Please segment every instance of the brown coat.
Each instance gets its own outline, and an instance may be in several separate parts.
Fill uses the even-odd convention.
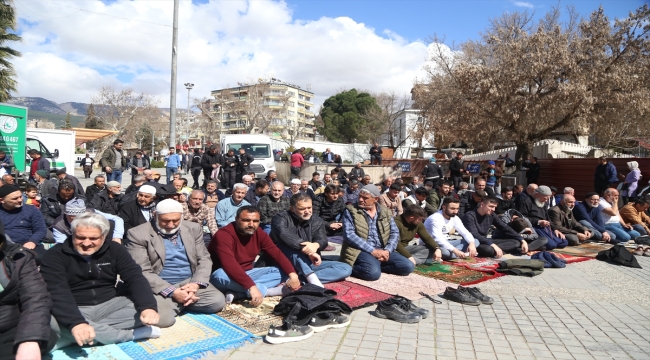
[[[400,196],[396,196],[394,200],[392,200],[389,198],[387,193],[383,193],[379,198],[378,200],[379,204],[387,208],[392,211],[393,217],[395,217],[400,215],[403,213],[403,209],[401,201],[399,197]]]
[[[564,234],[574,234],[583,233],[588,230],[576,220],[573,215],[572,211],[569,211],[561,205],[557,205],[552,207],[548,210],[548,214],[550,221],[552,230],[558,230]]]
[[[634,202],[630,202],[619,210],[619,214],[624,222],[633,225],[638,224],[642,225],[648,234],[650,234],[650,230],[648,226],[650,223],[650,217],[643,212],[637,211],[634,207]]]

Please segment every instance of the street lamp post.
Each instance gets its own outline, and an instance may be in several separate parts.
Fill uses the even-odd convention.
[[[192,87],[193,89],[194,84],[190,83],[185,83],[184,85],[188,91],[187,120],[186,129],[189,129],[190,119],[190,94]],[[189,130],[186,134],[188,144],[189,146]]]
[[[151,157],[149,158],[154,158],[155,156],[155,151],[154,153],[155,147],[155,130],[152,129],[151,132]]]

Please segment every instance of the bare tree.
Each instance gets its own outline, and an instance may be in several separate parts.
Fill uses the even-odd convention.
[[[423,110],[438,135],[450,143],[460,138],[476,148],[490,148],[496,142],[510,142],[518,145],[515,159],[519,162],[532,152],[533,143],[549,136],[552,132],[560,130],[574,134],[591,130],[601,144],[614,144],[622,139],[645,138],[650,134],[650,68],[648,55],[650,51],[650,10],[646,4],[622,20],[610,21],[601,8],[593,12],[588,19],[579,20],[574,10],[569,7],[567,21],[561,21],[561,10],[554,8],[536,24],[528,13],[508,13],[494,20],[479,40],[466,42],[457,49],[450,49],[441,44],[441,39],[434,37],[430,59],[434,65],[427,69],[427,80],[415,84],[414,93],[417,106]]]
[[[400,120],[405,110],[410,109],[412,103],[410,95],[406,94],[398,94],[394,92],[383,92],[371,94],[375,99],[378,106],[369,109],[366,113],[362,115],[366,120],[367,124],[367,131],[372,134],[371,138],[376,141],[386,140],[393,150],[404,144],[409,139],[409,132],[402,128],[402,124],[400,124]]]

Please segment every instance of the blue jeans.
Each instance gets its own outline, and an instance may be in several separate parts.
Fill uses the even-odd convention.
[[[611,224],[605,224],[605,227],[608,232],[612,232],[616,235],[616,239],[609,243],[615,244],[630,241],[628,240],[634,239],[641,234],[635,230],[631,230],[623,227],[620,223],[613,223]]]
[[[265,267],[261,268],[254,268],[245,272],[249,276],[263,296],[266,296],[267,290],[277,286],[281,283],[281,274],[279,269],[275,267]],[[244,289],[241,285],[231,280],[223,269],[217,269],[210,277],[210,283],[223,293],[234,293],[237,298],[250,298],[250,294],[248,289]]]
[[[175,168],[166,167],[166,172],[167,184],[171,184],[173,180],[173,174],[179,169]]]
[[[374,257],[369,253],[361,251],[353,266],[351,275],[362,280],[373,281],[378,280],[383,272],[402,276],[406,276],[414,270],[414,264],[405,257],[396,251],[393,251],[390,255],[389,260],[385,262],[381,262]]]
[[[121,185],[122,177],[122,173],[123,171],[119,169],[112,169],[112,172],[106,174],[106,182],[112,181],[116,181],[120,183]]]
[[[342,280],[351,275],[352,269],[348,264],[337,261],[322,261],[320,266],[315,266],[307,255],[299,251],[282,246],[281,250],[289,260],[300,277],[304,278],[308,275],[314,273],[323,284]]]
[[[466,252],[469,246],[469,242],[468,242],[463,239],[458,240],[448,240],[449,243],[457,249]],[[447,260],[453,259],[457,258],[455,254],[451,251],[441,247],[442,259]],[[474,244],[477,248],[480,244],[478,240],[474,239]]]
[[[602,238],[603,234],[592,226],[588,221],[584,220],[580,220],[579,223],[587,228],[592,234],[592,235],[591,239],[599,241],[602,241]],[[616,234],[610,231],[606,231],[609,235],[611,239],[610,241],[615,240],[616,240]]]
[[[649,234],[645,231],[645,230],[644,226],[640,224],[636,224],[632,225],[633,229],[639,233],[640,235],[641,236],[645,236]]]

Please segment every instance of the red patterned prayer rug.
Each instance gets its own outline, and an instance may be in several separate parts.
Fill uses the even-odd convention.
[[[448,261],[444,261],[443,264],[449,265],[460,266],[464,267],[468,269],[483,272],[492,275],[496,274],[496,270],[503,259],[483,258],[478,257],[474,258],[469,257],[465,259],[456,259]]]
[[[463,286],[475,284],[505,275],[491,270],[491,272],[480,271],[474,270],[466,266],[465,266],[434,263],[430,265],[416,265],[414,272],[420,275],[441,280],[447,282],[463,285]]]
[[[362,307],[370,306],[388,298],[392,297],[392,295],[361,285],[346,281],[341,281],[323,285],[325,288],[333,290],[337,292],[335,298],[344,302],[353,309],[364,308]]]

